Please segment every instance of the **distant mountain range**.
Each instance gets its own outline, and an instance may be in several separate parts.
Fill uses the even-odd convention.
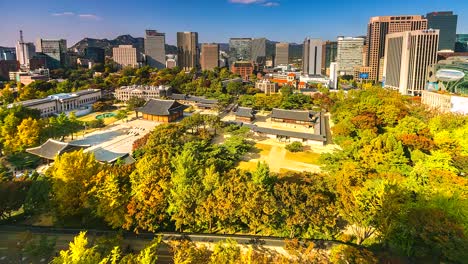
[[[97,47],[104,48],[107,56],[112,56],[112,48],[121,45],[132,45],[138,49],[142,53],[144,49],[144,38],[140,37],[135,38],[130,35],[122,35],[112,40],[105,39],[101,39],[85,38],[78,42],[69,49],[75,51],[82,53],[86,47]],[[291,58],[302,58],[302,44],[290,43],[290,50],[289,50]],[[275,53],[275,47],[276,41],[271,41],[267,40],[266,47],[266,54],[267,58],[271,58]],[[177,54],[177,47],[173,45],[166,44],[165,48],[166,50],[166,54]],[[229,43],[219,43],[220,47],[220,50],[227,52],[229,51]]]
[[[86,47],[97,47],[105,49],[105,54],[108,56],[112,56],[112,48],[121,45],[133,45],[138,51],[143,52],[144,50],[144,38],[140,37],[135,38],[130,35],[122,35],[112,40],[102,39],[84,38],[68,49],[82,53]],[[167,54],[174,54],[178,51],[176,46],[166,44],[165,48]]]

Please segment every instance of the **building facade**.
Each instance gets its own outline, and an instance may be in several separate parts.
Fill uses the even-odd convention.
[[[251,52],[252,56],[252,60],[257,64],[263,67],[266,63],[266,38],[253,38],[252,41],[252,50]]]
[[[232,65],[234,62],[239,61],[252,61],[252,39],[250,38],[230,38],[229,43],[229,63]]]
[[[439,39],[439,30],[418,30],[414,31],[409,31],[390,34],[387,35],[384,68],[384,87],[395,89],[404,95],[420,95],[422,90],[424,90],[426,85],[426,73],[429,66],[437,62],[437,54]]]
[[[276,43],[275,48],[275,65],[288,65],[289,63],[289,43]]]
[[[322,48],[322,74],[327,76],[330,75],[330,65],[332,62],[336,62],[338,43],[335,41],[327,41],[323,43]]]
[[[468,97],[451,94],[443,94],[435,92],[426,91],[422,91],[421,102],[431,108],[444,113],[450,112],[455,113],[461,114],[468,115]]]
[[[105,62],[105,51],[103,48],[95,47],[86,47],[84,51],[85,53],[85,58],[94,63],[99,63],[104,64]]]
[[[29,100],[16,103],[8,105],[11,107],[15,104],[20,104],[27,108],[39,110],[41,117],[46,117],[62,113],[63,112],[70,112],[86,106],[90,107],[91,105],[102,97],[101,90],[97,89],[90,89],[86,90],[83,90],[72,93],[63,93],[59,94],[51,95],[45,98]]]
[[[322,67],[322,44],[323,44],[321,39],[316,39],[306,38],[304,42],[303,51],[303,57],[302,61],[303,65],[302,72],[305,75],[321,75]]]
[[[144,120],[148,120],[166,123],[172,122],[182,117],[183,117],[183,111],[188,107],[173,100],[150,99],[144,106],[137,109],[137,112],[141,112]]]
[[[40,52],[45,55],[47,68],[52,69],[56,69],[65,66],[66,62],[67,44],[66,40],[62,39],[57,40],[45,39],[38,39],[36,46],[36,52]]]
[[[258,80],[255,84],[255,88],[260,90],[266,94],[267,95],[276,94],[278,91],[278,83],[272,82],[268,79],[264,79],[262,80]]]
[[[202,44],[201,49],[200,62],[202,71],[203,70],[212,70],[217,67],[219,67],[219,44],[213,44],[215,43],[211,44]]]
[[[27,43],[19,41],[18,41],[16,45],[16,56],[21,66],[28,67],[29,67],[30,61],[35,55],[36,53],[36,49],[34,44],[32,43]]]
[[[150,66],[156,68],[161,69],[165,68],[165,61],[166,56],[165,49],[165,33],[158,32],[155,30],[146,30],[145,33],[144,43],[144,47],[146,59],[146,64]]]
[[[114,47],[113,50],[113,59],[115,63],[117,63],[120,68],[126,67],[129,66],[135,68],[139,67],[139,64],[137,58],[137,49],[135,48],[131,45],[119,45],[118,47]]]
[[[177,43],[178,53],[177,55],[178,61],[177,65],[181,68],[186,71],[190,71],[191,69],[199,67],[199,61],[198,38],[198,32],[177,32]]]
[[[368,79],[375,82],[382,81],[382,63],[385,52],[385,42],[387,34],[402,32],[406,31],[421,30],[427,29],[427,20],[420,15],[410,15],[408,16],[386,16],[372,17],[368,23],[367,42],[367,48],[368,48],[365,66],[370,67],[369,75]]]
[[[115,89],[114,96],[117,100],[127,102],[131,97],[136,97],[144,99],[147,101],[150,99],[155,99],[161,97],[169,96],[171,87],[162,85],[160,86],[138,85],[134,85],[130,86],[123,86],[119,88]]]
[[[248,81],[250,80],[250,75],[253,74],[254,68],[254,66],[252,62],[250,61],[239,61],[234,63],[233,63],[231,67],[231,72],[232,72],[241,76],[243,80]]]
[[[19,62],[16,60],[0,60],[0,79],[7,80],[9,80],[10,76],[9,75],[10,72],[17,72],[20,67]]]
[[[362,59],[362,51],[364,44],[364,38],[344,37],[338,37],[337,42],[337,48],[338,46],[336,59],[338,70],[339,75],[354,75],[354,68],[358,66],[362,66],[363,62]]]
[[[430,29],[439,29],[439,50],[450,50],[454,51],[455,49],[456,36],[457,22],[458,16],[453,14],[453,12],[449,11],[442,12],[432,12],[427,14],[426,17],[428,25],[427,28]]]

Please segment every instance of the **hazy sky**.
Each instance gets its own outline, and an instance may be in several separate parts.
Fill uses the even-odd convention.
[[[136,0],[130,1],[108,0],[19,0],[0,0],[1,19],[0,32],[0,46],[13,46],[19,37],[19,29],[23,30],[26,41],[33,42],[38,38],[66,38],[70,47],[84,37],[112,39],[123,34],[130,34],[135,37],[143,36],[145,29],[154,29],[166,33],[166,43],[175,44],[176,31],[198,31],[200,42],[228,42],[229,37],[266,37],[271,40],[293,42],[301,42],[307,36],[324,39],[334,39],[339,35],[352,36],[365,35],[367,23],[370,17],[382,15],[425,14],[432,11],[453,10],[458,16],[458,33],[468,33],[468,0],[302,0]]]

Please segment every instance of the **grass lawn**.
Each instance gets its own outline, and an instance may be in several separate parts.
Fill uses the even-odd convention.
[[[239,169],[247,171],[255,171],[257,166],[257,162],[249,161],[241,161],[238,166]]]
[[[270,152],[272,148],[272,146],[270,145],[258,143],[254,145],[256,146],[255,147],[260,150],[260,153],[258,153],[262,156],[266,156],[269,155]]]
[[[320,154],[313,152],[309,151],[303,152],[297,152],[295,153],[288,151],[287,150],[285,158],[286,160],[290,160],[300,162],[317,165],[319,165],[319,160]]]

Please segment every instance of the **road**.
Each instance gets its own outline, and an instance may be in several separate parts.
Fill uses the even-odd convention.
[[[162,235],[164,242],[179,238],[187,238],[194,242],[211,243],[215,243],[229,238],[234,240],[240,245],[246,245],[253,244],[264,247],[281,250],[285,244],[284,238],[272,237],[263,237],[247,235],[233,235],[172,233],[144,233],[136,234],[132,232],[122,232],[123,240],[120,246],[124,249],[129,248],[136,252],[142,249],[156,236]],[[20,261],[21,253],[19,249],[18,243],[27,231],[34,235],[44,235],[52,237],[56,237],[56,250],[59,251],[68,248],[69,244],[78,233],[84,230],[41,227],[19,226],[5,226],[0,226],[0,263],[40,263],[27,259]],[[158,252],[158,263],[172,263],[172,255],[166,243],[163,243]],[[116,231],[96,230],[87,230],[88,240],[92,242],[98,237],[106,235],[115,235],[120,233]],[[327,248],[331,247],[336,241],[313,240],[315,243]]]

